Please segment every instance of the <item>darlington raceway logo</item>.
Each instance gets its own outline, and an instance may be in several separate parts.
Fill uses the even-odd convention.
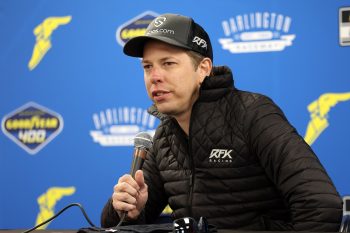
[[[246,53],[263,52],[282,51],[286,47],[291,45],[296,36],[293,34],[288,34],[291,24],[292,19],[290,17],[280,14],[265,12],[257,12],[248,14],[238,15],[227,20],[222,21],[222,25],[226,38],[220,38],[219,41],[223,49],[230,51],[232,53]]]
[[[154,135],[156,122],[156,118],[148,113],[145,109],[133,107],[121,107],[117,108],[107,109],[98,113],[94,113],[92,118],[95,126],[95,130],[90,131],[90,134],[95,142],[100,144],[102,146],[132,146],[134,137],[136,134],[142,131],[148,132],[149,134]]]
[[[116,32],[116,38],[118,43],[122,46],[129,40],[134,37],[139,36],[145,35],[146,29],[147,27],[154,18],[156,18],[159,14],[155,13],[151,11],[147,11],[130,20],[118,27],[117,31]]]
[[[30,154],[35,154],[39,151],[45,146],[54,138],[60,133],[63,127],[63,120],[61,116],[53,111],[48,109],[33,102],[29,102],[21,107],[6,115],[2,120],[2,129],[5,135],[7,136],[22,148]]]

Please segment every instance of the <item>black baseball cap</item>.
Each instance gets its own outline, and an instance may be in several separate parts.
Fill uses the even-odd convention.
[[[204,29],[192,19],[192,18],[180,15],[167,13],[169,14],[164,14],[157,17],[149,24],[147,28],[144,36],[138,36],[133,38],[126,42],[124,46],[123,52],[127,55],[134,57],[142,57],[145,43],[149,40],[152,39],[164,42],[171,45],[194,51],[200,54],[213,60],[213,53],[211,44],[210,39],[208,35]]]

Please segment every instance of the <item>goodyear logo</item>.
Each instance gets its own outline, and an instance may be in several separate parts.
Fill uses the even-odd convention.
[[[139,36],[145,35],[146,29],[152,20],[158,16],[159,14],[155,13],[151,11],[146,11],[123,24],[119,27],[118,28],[116,32],[116,38],[118,43],[122,46],[129,40],[134,37]]]
[[[48,109],[33,102],[30,102],[17,109],[5,116],[2,120],[2,129],[5,135],[7,136],[22,148],[30,154],[35,154],[39,151],[45,146],[54,138],[60,133],[63,127],[63,122],[62,117],[58,114]]]
[[[332,108],[341,102],[350,101],[350,92],[346,92],[344,93],[326,93],[322,94],[319,98],[310,103],[307,107],[310,114],[310,120],[308,124],[304,138],[306,142],[310,145],[312,145],[324,130],[330,125],[329,118],[330,113]]]
[[[40,61],[44,58],[45,54],[51,49],[52,45],[51,39],[54,31],[59,27],[66,24],[70,23],[70,22],[72,18],[71,16],[65,16],[61,17],[50,17],[46,18],[43,22],[36,26],[33,32],[36,37],[36,43],[35,43],[33,51],[32,56],[28,64],[28,69],[32,70],[39,65]]]
[[[76,190],[77,189],[73,186],[67,187],[57,187],[53,186],[55,187],[50,187],[46,192],[42,194],[37,198],[37,202],[39,205],[40,210],[37,216],[36,222],[35,225],[38,225],[48,219],[54,216],[55,214],[55,209],[56,205],[60,199],[61,200],[64,196],[70,196],[74,194]],[[45,229],[48,227],[49,223],[45,224],[38,228],[39,229]]]
[[[233,53],[245,53],[268,52],[273,52],[282,51],[287,47],[292,45],[292,43],[296,36],[289,33],[292,21],[291,17],[276,13],[262,12],[254,12],[249,14],[237,15],[226,20],[222,21],[222,26],[225,36],[226,37],[218,39],[223,49]]]
[[[136,134],[142,131],[147,132],[151,135],[154,135],[157,122],[156,118],[148,113],[146,109],[139,108],[133,107],[119,107],[117,108],[109,108],[104,111],[102,111],[93,114],[92,118],[95,126],[95,130],[91,130],[90,134],[94,142],[99,144],[104,147],[117,146],[133,146],[133,140]]]

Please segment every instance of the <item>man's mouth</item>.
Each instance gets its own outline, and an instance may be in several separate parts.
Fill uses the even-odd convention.
[[[170,92],[162,91],[153,91],[152,94],[153,97],[159,97],[169,93]]]
[[[156,101],[161,101],[165,99],[168,95],[171,92],[165,91],[153,91],[152,94],[153,99]]]

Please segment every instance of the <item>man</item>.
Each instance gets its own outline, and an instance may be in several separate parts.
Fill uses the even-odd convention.
[[[173,209],[173,219],[190,216],[197,219],[201,216],[206,217],[209,223],[221,228],[256,230],[294,230],[317,231],[338,231],[342,214],[342,202],[331,180],[310,147],[289,123],[280,109],[268,98],[262,95],[238,90],[233,86],[232,73],[228,67],[212,67],[213,55],[210,39],[204,29],[188,17],[171,14],[165,14],[154,19],[148,27],[145,35],[134,38],[127,42],[124,48],[124,53],[130,56],[141,57],[144,71],[144,79],[148,95],[155,104],[149,111],[160,118],[161,122],[154,136],[154,144],[144,164],[143,169],[137,172],[134,179],[129,175],[122,176],[114,187],[114,193],[105,206],[101,218],[102,227],[108,227],[117,225],[123,213],[127,213],[126,224],[138,224],[153,223],[167,204]]]

